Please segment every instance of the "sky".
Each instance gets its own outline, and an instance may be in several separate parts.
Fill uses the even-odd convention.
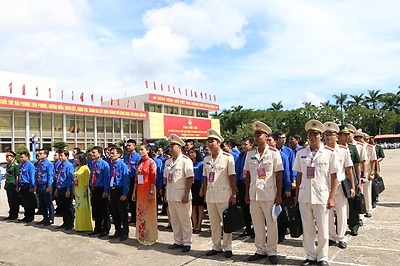
[[[0,19],[0,70],[55,79],[57,91],[91,94],[108,99],[154,92],[171,96],[181,96],[166,92],[167,85],[214,95],[222,110],[241,105],[245,108],[266,109],[273,103],[282,102],[284,109],[301,107],[303,102],[311,102],[316,105],[328,101],[334,103],[333,94],[367,94],[369,89],[397,93],[400,82],[400,0],[366,0],[345,1],[305,0],[299,1],[277,0],[195,0],[191,1],[121,0],[1,0]],[[151,85],[156,82],[157,91],[145,87],[146,79]],[[164,92],[160,92],[160,84],[164,84]]]

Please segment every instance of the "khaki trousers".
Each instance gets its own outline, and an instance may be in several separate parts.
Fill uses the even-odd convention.
[[[323,260],[328,261],[329,237],[329,213],[327,208],[327,204],[320,204],[302,203],[300,202],[299,204],[303,228],[303,246],[308,260],[315,260],[319,261]],[[315,243],[316,231],[315,224],[316,222],[318,233],[318,246],[316,247]]]
[[[184,203],[177,201],[168,201],[171,225],[174,235],[174,243],[179,245],[190,246],[192,242],[192,226],[191,219],[192,207],[192,203],[190,199],[189,202],[184,204]]]
[[[272,256],[277,255],[278,233],[277,225],[277,221],[274,221],[272,217],[272,209],[274,202],[272,201],[250,201],[250,211],[254,228],[255,234],[255,239],[256,253],[261,255],[265,255]],[[266,234],[265,225],[267,226],[268,236],[266,242]]]
[[[343,192],[342,185],[340,184],[337,189],[337,192],[335,198],[335,207],[329,210],[329,239],[336,241],[341,241],[346,242],[346,235],[345,237],[347,225],[348,202]],[[335,210],[337,217],[337,226],[335,226],[334,221],[334,214]]]
[[[232,251],[232,233],[226,234],[228,233],[223,233],[223,242],[221,247],[222,224],[223,218],[223,211],[229,207],[228,202],[224,203],[207,203],[207,207],[209,216],[211,230],[211,234],[213,245],[212,249],[219,251],[223,250],[228,251]]]
[[[366,207],[366,211],[367,213],[371,213],[372,211],[372,181],[368,181],[368,182],[362,184],[362,192],[364,195]]]

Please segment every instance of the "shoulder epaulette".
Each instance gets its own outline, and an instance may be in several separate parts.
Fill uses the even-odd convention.
[[[231,153],[223,152],[223,154],[229,156],[230,154]]]
[[[340,145],[339,143],[339,147],[342,148],[347,149],[348,147],[344,145]]]
[[[354,147],[355,145],[351,143],[348,143],[348,146],[350,146]]]
[[[360,141],[357,141],[357,144],[364,145],[364,143]]]
[[[367,144],[368,146],[373,147],[375,145],[371,144]]]
[[[183,158],[188,159],[189,159],[189,157],[185,155],[183,155]]]
[[[278,151],[276,148],[270,147],[268,148],[273,151]]]
[[[334,151],[334,148],[328,147],[330,146],[325,146],[325,148],[331,151]]]

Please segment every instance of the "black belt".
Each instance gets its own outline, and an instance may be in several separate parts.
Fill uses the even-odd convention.
[[[123,189],[123,187],[121,186],[114,186],[110,188],[113,190],[118,189]]]

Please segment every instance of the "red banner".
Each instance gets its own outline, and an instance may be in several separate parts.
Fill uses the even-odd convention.
[[[101,116],[144,120],[148,119],[148,112],[144,111],[123,109],[123,108],[104,107],[76,104],[67,103],[25,99],[8,97],[0,96],[0,108],[5,108],[38,111],[60,113],[79,114],[84,115]]]
[[[172,105],[177,105],[186,107],[202,109],[207,110],[219,110],[219,105],[205,102],[195,101],[185,99],[166,96],[162,95],[154,94],[149,94],[149,101],[154,103],[162,103]]]
[[[169,135],[174,134],[179,135],[177,136],[188,138],[207,137],[206,131],[211,127],[211,119],[202,119],[186,117],[180,117],[164,115],[164,135],[168,137]]]

